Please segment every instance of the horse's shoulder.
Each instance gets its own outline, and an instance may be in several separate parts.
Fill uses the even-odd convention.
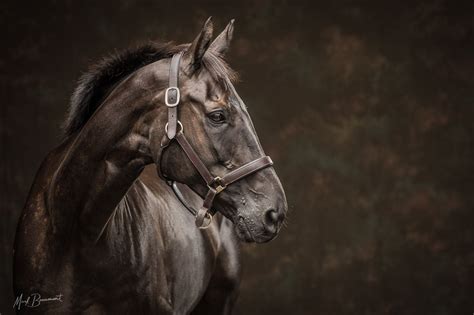
[[[28,195],[27,201],[24,207],[22,217],[23,217],[29,213],[34,212],[37,216],[40,214],[47,217],[47,201],[46,195],[51,185],[53,176],[66,152],[67,143],[62,143],[62,144],[50,151],[43,160],[40,165],[36,174]]]
[[[20,218],[15,239],[15,247],[16,267],[20,274],[25,274],[26,282],[29,281],[27,277],[31,278],[34,273],[40,276],[47,266],[50,259],[51,223],[52,219],[48,210],[46,195],[50,185],[54,173],[64,153],[64,143],[49,152],[43,160],[37,172],[29,193]],[[15,286],[21,285],[20,276]]]
[[[53,177],[65,155],[70,144],[69,142],[63,142],[58,146],[48,152],[44,159],[43,159],[37,172],[33,183],[31,189],[30,194],[39,192],[47,190],[52,181]]]

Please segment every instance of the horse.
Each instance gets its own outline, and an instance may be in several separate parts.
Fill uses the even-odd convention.
[[[37,173],[18,223],[14,247],[14,307],[17,312],[60,313],[229,314],[235,305],[240,279],[239,242],[268,242],[278,234],[284,221],[288,207],[284,191],[269,158],[265,157],[247,108],[233,86],[238,76],[225,61],[234,30],[234,20],[213,40],[213,24],[210,17],[190,44],[159,43],[151,42],[105,58],[82,76],[73,94],[64,127],[63,141],[45,157]],[[200,207],[201,223],[186,210]],[[173,74],[178,82],[176,86],[170,86]],[[213,176],[207,181],[205,171]],[[210,199],[208,207],[200,205]]]

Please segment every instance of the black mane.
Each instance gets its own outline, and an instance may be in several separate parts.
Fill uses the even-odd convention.
[[[183,45],[177,46],[170,43],[161,44],[159,43],[147,43],[134,49],[130,49],[117,53],[105,58],[101,61],[90,68],[88,72],[82,75],[74,92],[71,98],[71,102],[66,119],[63,126],[65,136],[69,136],[81,129],[99,106],[110,89],[121,80],[138,69],[161,59],[170,58],[179,51],[185,49],[187,45]],[[204,66],[218,79],[226,77],[232,80],[236,78],[236,74],[232,71],[222,59],[211,52],[206,54],[204,60]]]

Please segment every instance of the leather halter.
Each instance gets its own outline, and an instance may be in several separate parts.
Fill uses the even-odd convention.
[[[202,207],[197,211],[188,205],[185,201],[183,195],[174,181],[170,181],[163,176],[161,170],[161,160],[159,164],[160,174],[170,185],[179,200],[192,214],[196,216],[196,226],[201,229],[205,229],[211,224],[213,215],[212,205],[216,195],[225,190],[227,186],[243,178],[274,164],[269,156],[263,156],[245,164],[233,170],[221,177],[212,175],[199,156],[188,141],[184,134],[183,126],[178,118],[178,106],[180,102],[180,92],[178,84],[179,72],[179,65],[183,52],[173,55],[170,66],[169,75],[169,86],[166,91],[165,96],[165,103],[168,108],[168,121],[165,127],[166,134],[161,144],[162,150],[164,150],[174,138],[177,142],[206,183],[208,188],[208,191],[204,199]]]

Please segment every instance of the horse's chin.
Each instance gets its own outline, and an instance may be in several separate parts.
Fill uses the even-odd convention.
[[[240,241],[248,243],[265,243],[270,241],[276,237],[277,233],[271,234],[260,233],[256,232],[251,228],[249,227],[244,218],[239,216],[234,222],[235,231]]]

